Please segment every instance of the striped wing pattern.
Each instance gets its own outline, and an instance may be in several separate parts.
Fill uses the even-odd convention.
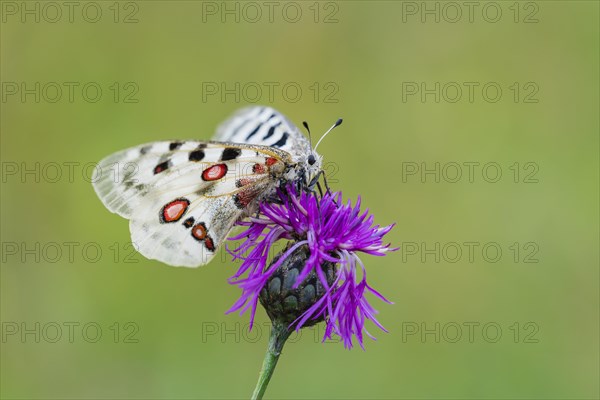
[[[213,140],[220,141],[251,144],[274,147],[285,151],[292,155],[292,159],[296,162],[303,160],[311,151],[309,142],[296,126],[292,123],[281,113],[270,107],[253,106],[241,109],[219,126]]]

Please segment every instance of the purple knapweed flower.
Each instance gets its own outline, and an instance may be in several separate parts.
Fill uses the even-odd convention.
[[[344,206],[341,192],[324,194],[321,198],[313,193],[297,193],[291,184],[285,191],[276,192],[280,202],[261,202],[259,216],[237,223],[248,228],[230,240],[245,239],[237,250],[228,250],[234,258],[243,260],[238,272],[228,280],[242,289],[242,296],[228,312],[238,311],[242,314],[251,308],[250,329],[253,323],[259,296],[279,268],[292,256],[297,257],[302,247],[307,248],[300,270],[291,289],[296,289],[308,278],[318,282],[321,294],[296,316],[291,325],[297,330],[321,320],[327,321],[323,340],[331,339],[333,334],[340,336],[346,348],[351,348],[353,335],[363,349],[363,332],[374,339],[364,328],[365,320],[370,320],[381,329],[387,332],[375,317],[376,311],[364,296],[368,291],[386,303],[390,303],[386,298],[367,284],[365,267],[356,253],[360,252],[382,257],[389,251],[397,250],[382,242],[383,238],[394,226],[373,226],[373,216],[367,210],[360,214],[360,198],[354,207],[349,200]],[[272,264],[268,265],[269,252],[278,240],[288,240],[288,246]],[[335,265],[333,277],[324,269],[326,265]]]

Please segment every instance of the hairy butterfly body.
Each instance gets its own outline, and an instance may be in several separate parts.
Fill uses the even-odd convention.
[[[260,202],[271,197],[276,189],[291,181],[303,189],[311,191],[321,171],[321,157],[312,150],[309,142],[298,129],[281,114],[269,107],[249,107],[239,111],[219,127],[212,141],[197,141],[193,140],[156,142],[134,147],[112,154],[99,163],[100,176],[94,183],[94,189],[105,206],[112,212],[129,219],[132,243],[139,252],[149,259],[156,259],[172,266],[196,267],[208,263],[227,236],[236,221],[252,213]]]

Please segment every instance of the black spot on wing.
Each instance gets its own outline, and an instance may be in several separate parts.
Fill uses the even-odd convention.
[[[168,160],[165,161],[160,163],[155,167],[153,172],[154,172],[155,175],[162,172],[166,170],[170,167],[170,161]]]
[[[283,147],[286,143],[289,136],[288,132],[284,132],[281,138],[275,143],[270,146],[274,147]]]
[[[247,141],[256,134],[261,127],[262,127],[262,123],[261,123],[252,131],[249,134],[246,138],[245,140]]]
[[[143,155],[147,154],[151,147],[151,146],[147,145],[149,146],[144,146],[140,148],[140,154]]]
[[[169,145],[169,150],[172,151],[173,151],[179,148],[183,143],[184,142],[177,141],[175,142],[171,142]]]
[[[193,162],[201,161],[205,156],[204,150],[198,149],[189,153],[189,161],[195,161]]]
[[[228,147],[223,150],[220,160],[222,161],[226,161],[236,159],[241,153],[241,149],[229,147]]]
[[[267,133],[263,138],[263,140],[265,140],[271,137],[274,133],[276,128],[280,125],[281,125],[281,122],[278,123],[271,127]]]
[[[191,228],[193,225],[195,221],[194,217],[188,217],[183,223],[183,225],[187,228]]]
[[[264,123],[259,123],[257,127],[251,132],[250,132],[246,138],[246,142],[247,141],[252,137],[259,131],[263,124]],[[267,122],[273,118],[276,117],[277,114],[273,114],[264,122]]]

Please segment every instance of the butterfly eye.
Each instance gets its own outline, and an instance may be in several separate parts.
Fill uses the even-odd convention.
[[[316,162],[315,156],[312,154],[310,154],[307,161],[309,165],[313,166]]]

